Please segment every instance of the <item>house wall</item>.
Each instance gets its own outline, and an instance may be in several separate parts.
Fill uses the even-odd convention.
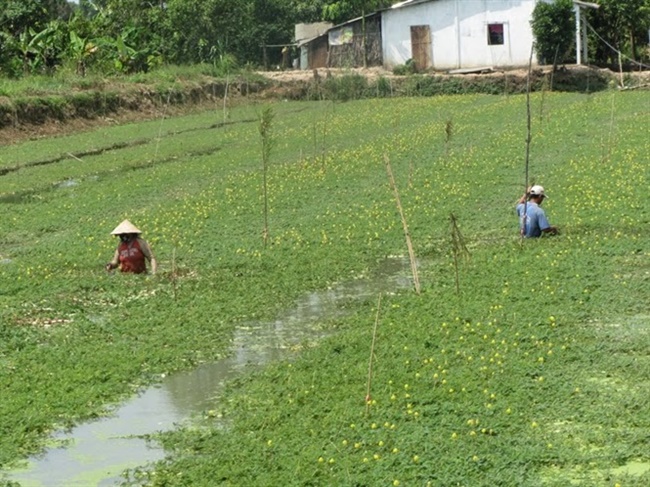
[[[361,20],[344,25],[342,28],[351,29],[353,34],[351,42],[339,45],[329,45],[329,67],[345,68],[356,67],[362,67],[364,64],[363,26]],[[366,39],[365,43],[366,61],[368,66],[382,66],[381,22],[380,16],[376,15],[367,18],[365,23]],[[331,32],[335,34],[338,29],[331,29]]]
[[[432,1],[382,12],[383,56],[384,66],[390,69],[405,62],[413,57],[411,49],[411,26],[420,25],[428,25],[431,33],[431,52],[432,68],[439,70],[492,66],[497,67],[528,66],[533,38],[530,21],[536,0],[432,0]],[[488,23],[504,23],[504,45],[489,45],[487,27]]]
[[[357,20],[329,29],[322,35],[302,44],[300,48],[300,69],[310,69],[328,67],[347,68],[364,66],[364,58],[363,27],[362,20]],[[371,15],[366,18],[365,27],[365,49],[367,66],[382,66],[381,20],[379,15]],[[338,40],[334,43],[330,43],[330,38]]]
[[[327,34],[325,34],[306,45],[307,57],[306,69],[311,69],[325,67],[327,66],[328,54],[328,43]],[[301,65],[301,69],[304,69]]]

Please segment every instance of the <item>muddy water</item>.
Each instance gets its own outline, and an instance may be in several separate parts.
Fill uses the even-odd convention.
[[[377,297],[378,293],[385,293],[412,286],[408,258],[390,258],[381,263],[376,273],[369,277],[342,283],[327,290],[308,294],[297,301],[294,307],[270,322],[247,323],[235,330],[230,357],[214,363],[203,365],[191,371],[172,375],[164,379],[160,385],[151,388],[116,409],[111,417],[78,426],[68,433],[60,432],[52,440],[60,446],[49,449],[44,455],[30,459],[26,467],[8,473],[8,478],[26,487],[79,487],[120,485],[122,471],[164,458],[164,451],[138,437],[151,433],[172,429],[178,424],[191,420],[193,415],[216,408],[224,383],[251,367],[260,366],[285,357],[291,348],[306,342],[316,341],[328,332],[319,325],[323,320],[345,315],[345,302]]]

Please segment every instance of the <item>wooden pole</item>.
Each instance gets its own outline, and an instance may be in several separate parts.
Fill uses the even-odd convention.
[[[416,293],[420,295],[420,286],[416,259],[411,240],[406,220],[403,211],[398,191],[392,171],[388,155],[384,154],[384,158],[386,163],[386,167],[390,183],[393,190],[397,206],[400,214],[409,254],[410,263],[413,276]]]
[[[371,391],[372,371],[374,352],[375,347],[377,330],[378,326],[380,311],[381,298],[381,294],[379,294],[377,305],[376,315],[375,320],[373,331],[370,354],[368,372],[367,387],[365,399],[366,405],[366,416],[369,412],[369,408],[371,399]]]
[[[532,140],[531,123],[531,108],[530,101],[532,62],[534,47],[534,43],[531,47],[528,70],[527,79],[526,101],[527,105],[527,132],[526,143],[525,166],[525,180],[524,193],[526,196],[528,192],[529,176],[530,145]],[[525,228],[527,217],[527,199],[525,196],[524,203],[523,218],[521,232],[522,244],[525,234]]]

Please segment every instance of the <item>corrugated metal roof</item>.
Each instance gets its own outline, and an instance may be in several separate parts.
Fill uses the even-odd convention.
[[[436,0],[405,0],[395,4],[382,10],[400,9],[399,8],[407,7],[423,3],[431,2]],[[582,7],[598,9],[599,5],[595,3],[578,0],[573,0],[573,3]]]
[[[389,7],[384,10],[386,10],[397,9],[410,6],[428,2],[435,1],[436,0],[407,0],[400,2]]]

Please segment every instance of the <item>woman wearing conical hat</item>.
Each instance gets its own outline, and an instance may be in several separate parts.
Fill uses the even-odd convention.
[[[138,273],[147,273],[146,261],[149,261],[151,268],[151,273],[155,275],[157,268],[157,262],[147,242],[140,237],[141,231],[128,220],[123,220],[110,234],[119,236],[120,240],[112,261],[105,265],[108,271],[119,268],[121,272]]]

